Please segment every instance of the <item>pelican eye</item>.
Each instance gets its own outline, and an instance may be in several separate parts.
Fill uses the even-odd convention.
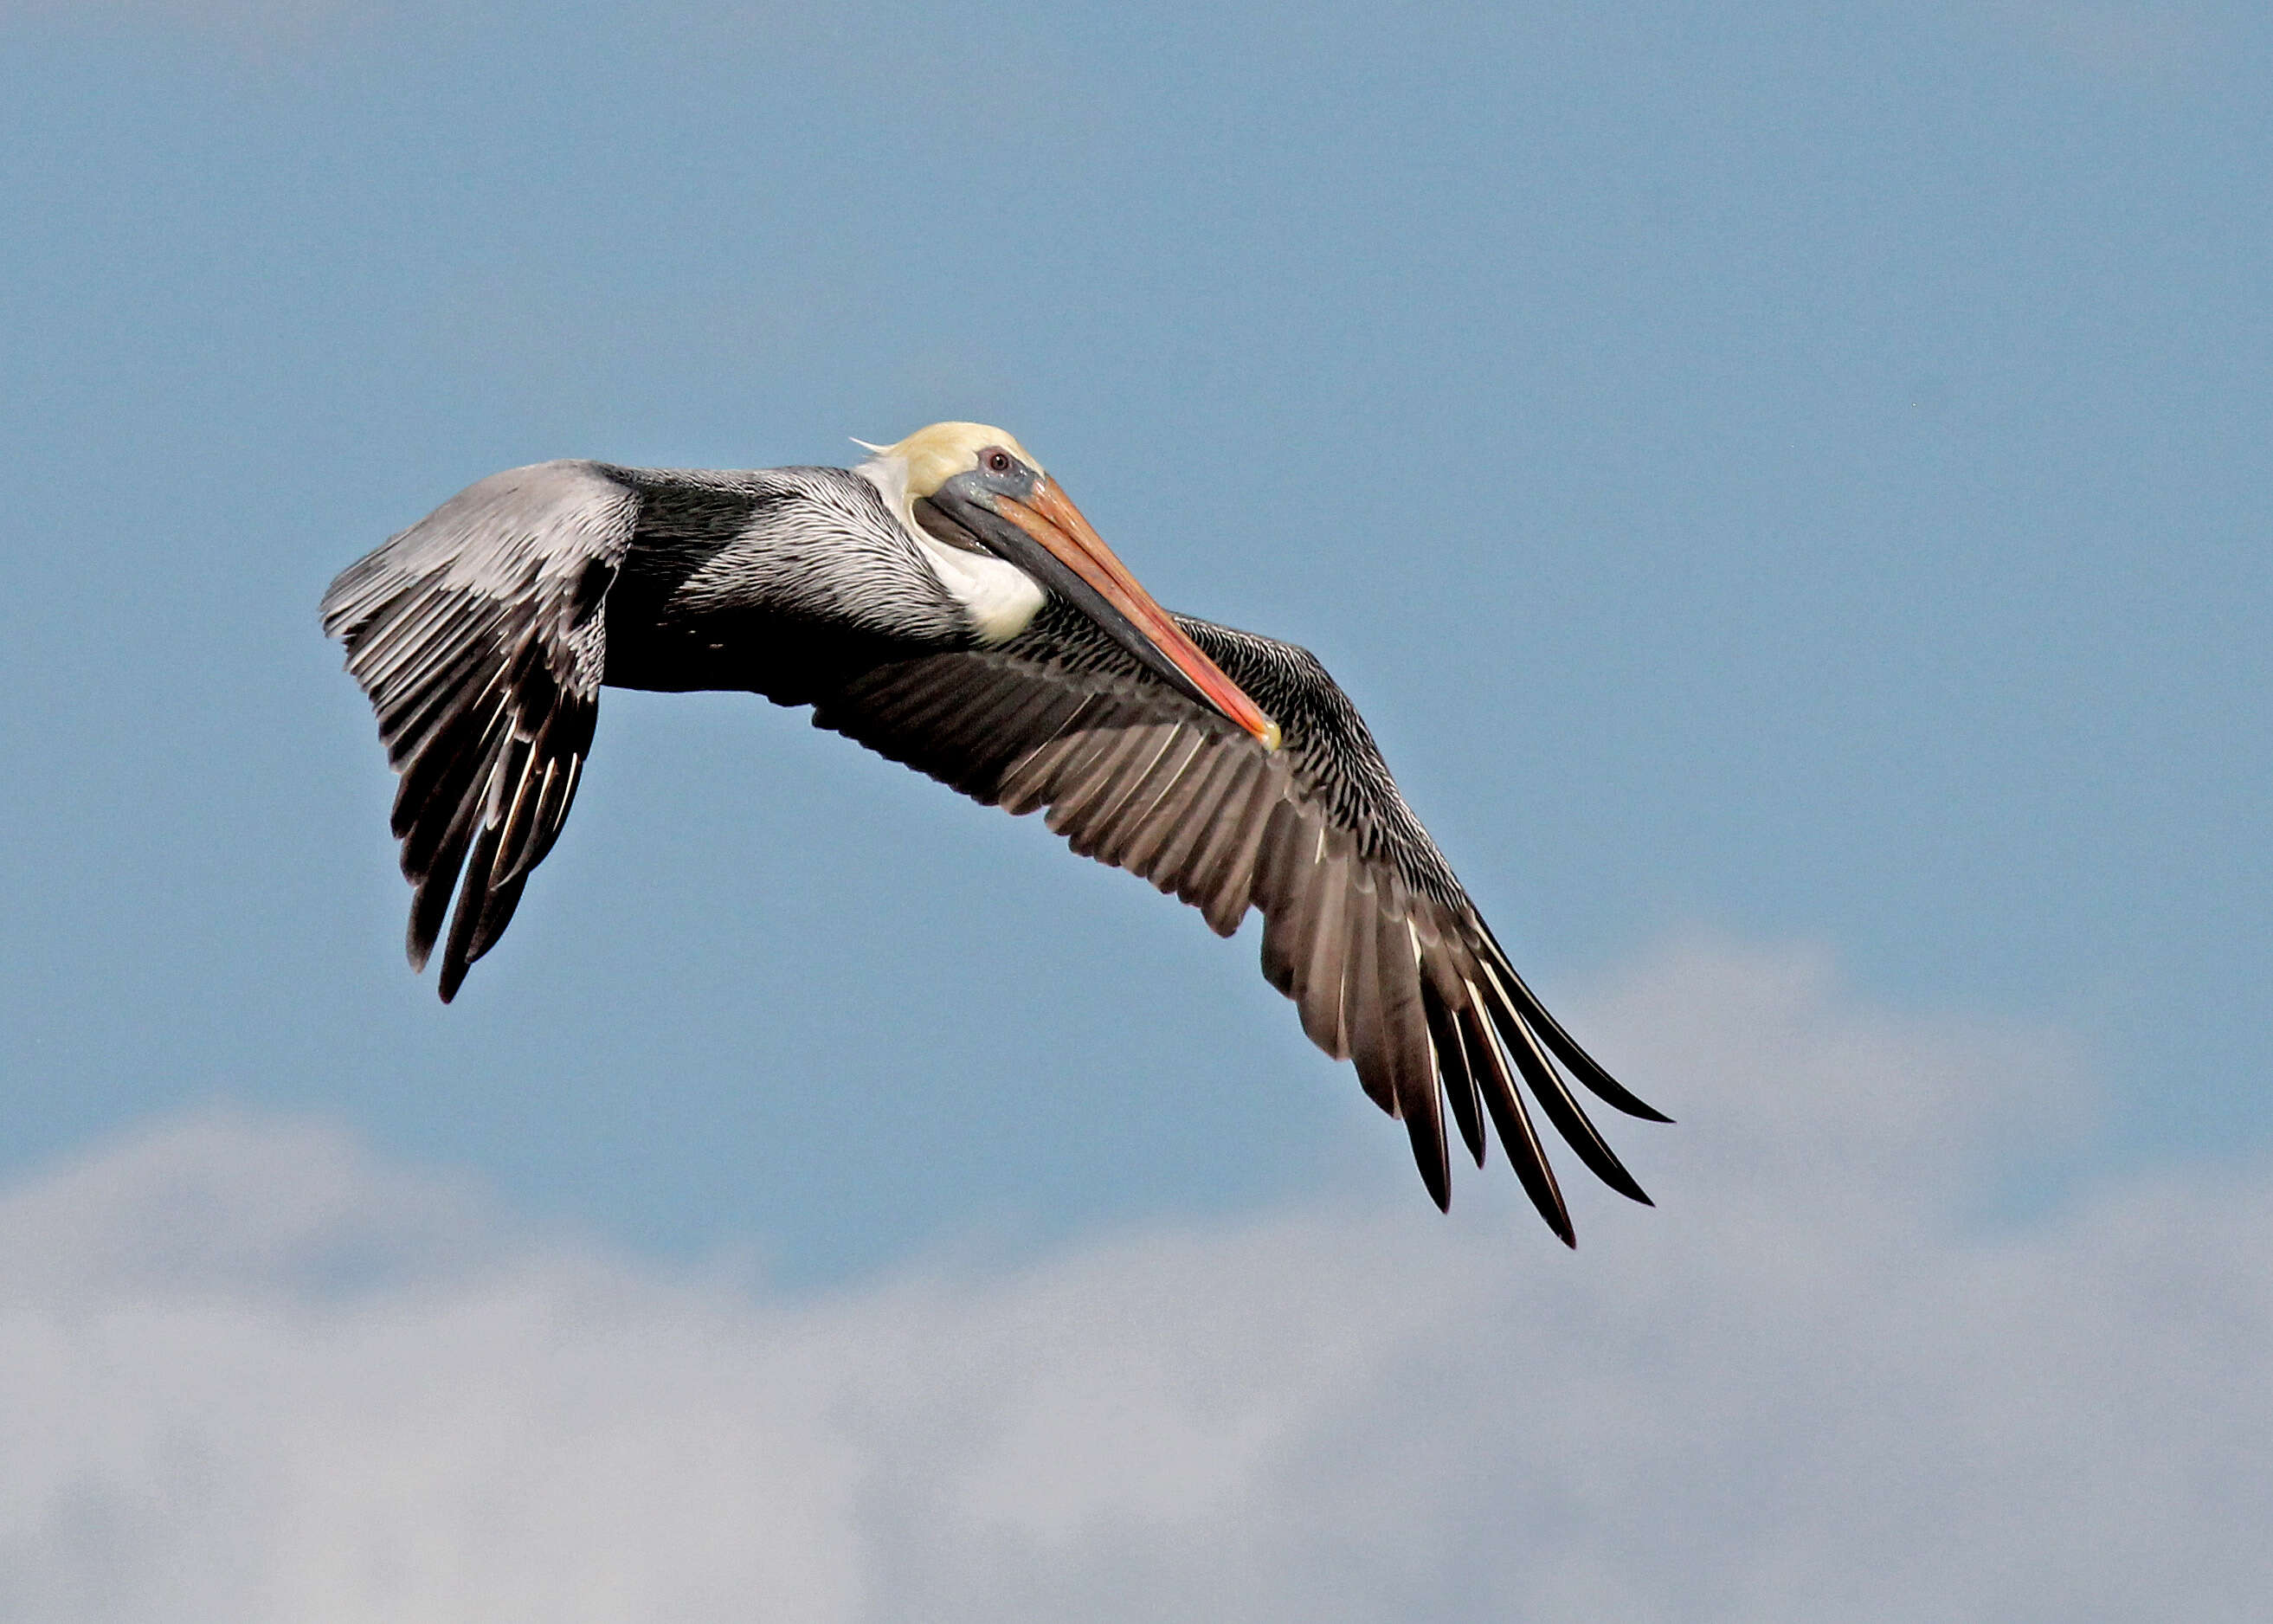
[[[1009,474],[1014,466],[1014,459],[1004,450],[996,447],[982,453],[982,463],[987,472],[999,476]]]

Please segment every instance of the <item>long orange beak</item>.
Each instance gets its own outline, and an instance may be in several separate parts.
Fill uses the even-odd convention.
[[[1270,750],[1277,751],[1281,742],[1279,727],[1191,641],[1170,614],[1153,601],[1053,480],[1039,478],[1027,502],[997,497],[995,510],[1077,575],[1145,637],[1221,714],[1254,735]]]

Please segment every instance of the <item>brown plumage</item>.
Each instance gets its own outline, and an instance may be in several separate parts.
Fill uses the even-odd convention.
[[[1180,615],[1190,637],[1280,725],[1284,744],[1275,752],[1156,681],[1075,613],[1052,604],[1021,636],[997,649],[933,654],[878,665],[819,702],[814,721],[1014,815],[1047,808],[1046,823],[1079,854],[1126,868],[1200,910],[1219,935],[1233,935],[1251,906],[1264,914],[1263,974],[1296,1004],[1306,1034],[1330,1056],[1354,1060],[1368,1097],[1406,1124],[1422,1181],[1440,1207],[1450,1202],[1446,1114],[1479,1167],[1485,1160],[1487,1116],[1535,1207],[1560,1237],[1573,1237],[1568,1211],[1517,1085],[1519,1076],[1584,1162],[1615,1190],[1648,1200],[1576,1102],[1565,1071],[1622,1111],[1666,1121],[1617,1084],[1551,1019],[1512,967],[1441,854],[1399,795],[1363,722],[1316,658],[1296,647]]]
[[[1667,1120],[1617,1085],[1555,1021],[1524,983],[1394,784],[1364,723],[1318,662],[1303,649],[1159,610],[1011,439],[979,425],[941,425],[856,470],[656,470],[568,462],[511,470],[478,483],[341,575],[324,598],[324,621],[373,704],[399,783],[393,823],[413,892],[408,948],[415,968],[440,944],[445,1000],[499,937],[566,821],[590,747],[600,687],[742,688],[814,709],[814,721],[1014,815],[1039,810],[1076,853],[1140,875],[1231,936],[1251,907],[1263,914],[1262,966],[1321,1049],[1353,1062],[1368,1096],[1405,1124],[1422,1181],[1440,1207],[1450,1202],[1447,1121],[1479,1166],[1495,1132],[1532,1202],[1566,1243],[1573,1229],[1525,1095],[1604,1183],[1647,1201],[1580,1108],[1570,1079],[1629,1115]]]

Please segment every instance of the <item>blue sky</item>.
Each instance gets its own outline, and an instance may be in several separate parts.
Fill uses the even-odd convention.
[[[401,0],[0,0],[0,426],[16,472],[0,511],[0,1616],[75,1619],[1398,1619],[2254,1618],[2272,1583],[2267,801],[2273,522],[2273,21],[2217,0],[2006,0],[1971,5],[461,6]],[[575,815],[506,937],[448,1009],[406,970],[382,753],[314,606],[335,570],[487,471],[553,455],[710,467],[832,460],[949,416],[1001,423],[1031,446],[1164,602],[1312,646],[1361,703],[1420,812],[1548,1002],[1677,1127],[1613,1124],[1655,1211],[1571,1180],[1579,1252],[1539,1229],[1497,1158],[1434,1213],[1402,1143],[1257,975],[1255,929],[1228,945],[1149,890],[749,696],[609,694]]]
[[[314,1112],[650,1252],[758,1245],[792,1280],[840,1280],[962,1233],[1012,1240],[1272,1202],[1399,1146],[1232,947],[1146,891],[748,698],[609,695],[589,786],[513,933],[446,1011],[403,970],[379,748],[311,607],[334,570],[484,471],[553,455],[726,467],[824,460],[946,415],[1002,422],[1033,447],[1165,601],[1315,647],[1362,703],[1421,811],[1550,1001],[1684,929],[1823,944],[1887,1006],[2037,1023],[2069,1034],[2108,1092],[2102,1126],[2014,1154],[2022,1200],[2142,1167],[2262,1154],[2269,1133],[2265,768],[2269,581],[2268,26],[2240,6],[1252,7],[629,8],[207,7],[0,10],[4,430],[16,453],[0,666],[10,690],[0,1160],[26,1169],[196,1101]],[[1688,1079],[1640,1074],[1635,1086],[1686,1120],[1714,1109]],[[1670,1129],[1623,1134],[1645,1180]]]

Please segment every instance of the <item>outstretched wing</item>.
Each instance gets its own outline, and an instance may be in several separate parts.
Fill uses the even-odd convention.
[[[1264,913],[1263,973],[1297,1004],[1306,1033],[1329,1055],[1354,1059],[1367,1094],[1407,1124],[1420,1175],[1440,1207],[1449,1204],[1446,1112],[1481,1167],[1488,1116],[1534,1206],[1566,1244],[1574,1240],[1569,1215],[1517,1079],[1589,1169],[1626,1196],[1648,1200],[1579,1108],[1565,1073],[1624,1112],[1667,1120],[1624,1090],[1557,1024],[1514,971],[1436,846],[1399,795],[1362,718],[1313,656],[1294,646],[1180,616],[1184,630],[1282,728],[1282,750],[1270,754],[1249,734],[1167,688],[1054,600],[1020,638],[992,650],[940,654],[875,666],[819,703],[813,719],[979,800],[1021,815],[1046,806],[1048,824],[1080,853],[1132,871],[1202,910],[1213,929],[1230,936],[1251,906]]]
[[[423,968],[457,896],[438,984],[443,1000],[453,998],[469,966],[496,942],[512,917],[529,875],[548,853],[566,818],[593,734],[604,657],[603,601],[627,548],[639,505],[636,494],[589,462],[556,462],[500,472],[476,484],[339,575],[322,599],[324,630],[347,643],[347,667],[371,700],[399,785],[392,818],[404,874],[415,889],[407,942],[413,969]]]

